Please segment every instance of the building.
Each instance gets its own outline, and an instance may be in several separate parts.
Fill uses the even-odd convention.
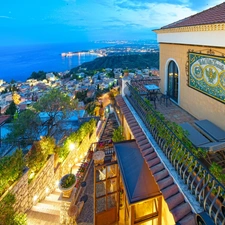
[[[225,122],[224,118],[225,108],[225,60],[224,56],[225,52],[225,3],[221,4],[206,10],[184,19],[175,22],[155,30],[160,47],[160,76],[161,80],[160,87],[163,91],[167,93],[174,102],[194,116],[199,119],[208,119],[223,129],[225,128]]]

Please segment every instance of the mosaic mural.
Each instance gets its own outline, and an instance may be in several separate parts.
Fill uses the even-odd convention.
[[[196,53],[189,53],[189,86],[197,90],[218,100],[224,103],[225,103],[225,58],[221,57],[205,55]]]

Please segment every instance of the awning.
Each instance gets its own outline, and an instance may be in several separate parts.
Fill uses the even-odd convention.
[[[142,201],[151,198],[155,197],[161,194],[157,184],[142,156],[137,144],[135,140],[126,141],[114,143],[114,148],[116,153],[118,164],[120,169],[126,192],[127,198],[130,204]]]

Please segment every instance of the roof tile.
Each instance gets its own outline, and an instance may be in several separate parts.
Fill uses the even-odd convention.
[[[160,188],[160,190],[161,190],[169,186],[174,183],[173,178],[169,176],[169,177],[166,178],[157,182]]]
[[[166,199],[175,194],[179,192],[178,186],[175,184],[174,184],[170,186],[166,188],[165,188],[162,190],[161,191],[165,199]]]
[[[225,2],[222,3],[213,7],[191,16],[175,22],[171,24],[161,27],[161,29],[165,29],[190,26],[202,25],[220,23],[224,23],[225,21]]]
[[[148,148],[143,150],[142,151],[142,155],[145,156],[152,153],[153,151],[154,153],[154,149],[152,148]]]
[[[178,205],[182,203],[183,201],[184,203],[184,198],[182,194],[179,192],[178,193],[174,195],[167,199],[167,203],[169,207],[170,211],[171,210],[177,206]]]
[[[164,169],[165,168],[163,164],[161,163],[159,164],[154,166],[150,168],[153,175],[158,172]]]
[[[186,224],[191,225],[196,225],[196,216],[192,213],[191,213],[179,221],[179,224],[182,225],[188,225]]]
[[[155,153],[153,150],[153,152],[149,154],[144,157],[146,161],[152,160],[153,159],[157,157],[156,151]]]
[[[160,163],[161,162],[159,158],[157,157],[152,160],[147,161],[148,166],[151,167]]]
[[[154,174],[154,177],[156,181],[162,180],[163,179],[167,177],[168,175],[169,177],[169,174],[167,170],[165,169],[161,171],[159,171],[159,172]]]
[[[191,212],[191,208],[189,204],[187,203],[183,203],[185,204],[181,204],[176,207],[173,209],[171,211],[174,217],[175,221],[176,222],[177,222],[187,215]]]

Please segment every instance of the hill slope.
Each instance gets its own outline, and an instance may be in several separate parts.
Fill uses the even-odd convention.
[[[159,53],[146,53],[142,54],[138,54],[119,56],[109,56],[96,58],[94,61],[84,63],[78,67],[71,69],[71,72],[76,72],[77,69],[81,67],[83,68],[87,68],[89,70],[95,70],[105,68],[130,68],[130,69],[135,68],[139,68],[141,69],[147,67],[152,68],[150,67],[159,68]]]

